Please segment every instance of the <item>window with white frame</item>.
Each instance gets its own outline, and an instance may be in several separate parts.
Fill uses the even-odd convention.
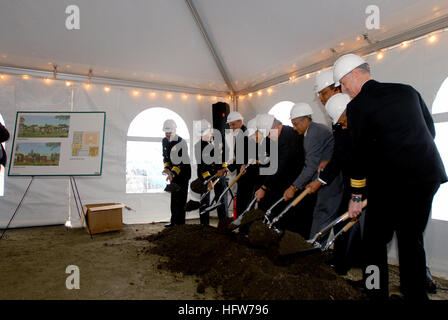
[[[162,140],[165,136],[162,127],[165,120],[172,119],[177,123],[177,134],[185,140],[189,147],[190,135],[186,123],[178,114],[169,109],[160,107],[153,107],[143,111],[136,116],[131,123],[128,130],[127,148],[126,155],[126,193],[151,193],[162,192],[167,184],[166,177],[162,173],[164,168],[163,164],[162,149]]]
[[[3,168],[1,165],[0,167],[0,196],[4,196],[4,189],[5,179],[4,181],[5,172],[6,168]],[[0,123],[5,126],[5,124],[2,115],[0,115]],[[2,143],[3,147],[6,148],[6,143]],[[1,153],[1,149],[0,151]]]
[[[294,104],[294,102],[288,101],[281,101],[273,106],[268,113],[272,115],[278,120],[282,122],[282,124],[289,125],[291,126],[290,113],[291,110]]]
[[[435,141],[445,167],[445,169],[448,173],[448,145],[446,141],[448,140],[448,76],[442,84],[437,94],[432,106],[432,112],[435,123],[436,136]],[[433,200],[432,209],[432,219],[448,221],[448,183],[446,183],[441,185]]]

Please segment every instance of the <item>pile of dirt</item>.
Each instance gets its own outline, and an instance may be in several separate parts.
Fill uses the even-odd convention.
[[[205,287],[210,286],[221,289],[222,294],[229,299],[262,300],[348,300],[363,299],[363,295],[351,286],[324,263],[326,257],[320,253],[299,257],[295,256],[286,258],[278,256],[278,247],[272,246],[256,247],[248,241],[247,237],[236,233],[226,234],[211,226],[195,225],[184,225],[168,228],[157,234],[145,237],[152,244],[146,251],[150,254],[156,254],[169,257],[168,261],[163,263],[158,267],[177,272],[199,276],[202,280],[198,283],[197,292],[203,292]]]

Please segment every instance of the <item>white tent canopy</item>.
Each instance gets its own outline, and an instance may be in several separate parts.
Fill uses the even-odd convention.
[[[416,28],[448,26],[448,3],[440,0],[419,1],[415,0],[388,1],[384,0],[374,2],[379,10],[380,29],[366,30],[366,20],[370,14],[365,12],[371,1],[363,0],[326,1],[254,0],[243,1],[235,0],[189,0],[185,1],[143,0],[122,1],[118,0],[76,0],[72,1],[34,0],[7,1],[3,0],[0,5],[0,65],[51,71],[55,64],[60,73],[87,75],[91,69],[93,76],[136,81],[155,85],[176,86],[221,92],[241,91],[282,75],[295,72],[341,53],[369,47],[369,43],[378,43],[399,35],[403,38]],[[68,5],[77,5],[80,15],[80,30],[66,30],[65,23],[68,16],[65,11]],[[197,22],[202,26],[209,42],[205,41]],[[222,71],[217,67],[216,60],[221,63]],[[363,34],[368,35],[368,40],[364,40]]]

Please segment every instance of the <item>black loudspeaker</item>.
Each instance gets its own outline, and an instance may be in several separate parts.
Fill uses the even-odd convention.
[[[213,127],[215,129],[219,130],[224,138],[226,128],[229,128],[226,122],[227,117],[230,111],[230,107],[228,103],[222,102],[217,102],[212,105]]]

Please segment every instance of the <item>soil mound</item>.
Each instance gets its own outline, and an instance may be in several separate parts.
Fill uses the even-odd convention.
[[[199,225],[184,225],[168,228],[156,234],[145,238],[153,244],[146,252],[169,257],[168,261],[161,264],[160,267],[171,271],[200,276],[202,280],[198,285],[198,292],[203,292],[204,288],[208,286],[221,289],[223,296],[229,299],[260,300],[347,300],[364,299],[363,295],[347,283],[344,279],[340,277],[324,262],[326,257],[319,252],[307,256],[282,258],[272,252],[278,252],[278,247],[272,245],[268,247],[256,247],[243,235],[234,233],[230,234],[224,234],[214,227]]]

